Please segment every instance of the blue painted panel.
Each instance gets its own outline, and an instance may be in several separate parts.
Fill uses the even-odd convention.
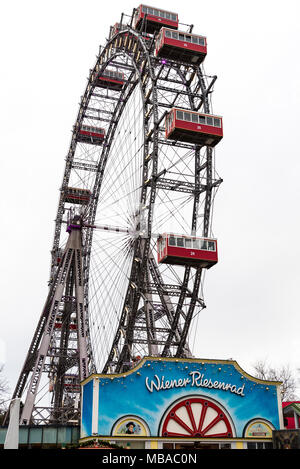
[[[235,428],[237,437],[242,437],[244,428],[250,420],[257,418],[264,419],[271,423],[275,428],[279,429],[279,418],[277,394],[277,386],[269,383],[265,384],[258,381],[242,372],[233,362],[213,362],[162,360],[147,360],[142,366],[125,375],[119,375],[113,379],[99,376],[99,403],[98,434],[105,436],[111,434],[112,428],[118,419],[127,415],[139,417],[147,423],[152,436],[159,435],[160,422],[168,408],[179,399],[188,396],[203,396],[211,399],[225,409],[230,416]],[[88,412],[86,407],[84,429],[86,436],[92,425],[87,426],[87,420]]]
[[[81,438],[88,436],[92,434],[92,421],[93,399],[93,380],[91,380],[83,386],[82,405],[81,430]]]

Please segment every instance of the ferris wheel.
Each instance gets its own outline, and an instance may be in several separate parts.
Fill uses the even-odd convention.
[[[30,403],[24,422],[31,419],[39,376],[45,371],[52,382],[54,421],[66,405],[68,395],[73,408],[79,380],[91,372],[116,373],[128,370],[143,356],[175,357],[192,357],[191,339],[193,320],[205,306],[201,292],[204,272],[218,261],[217,242],[213,235],[211,219],[214,196],[222,181],[216,172],[214,148],[223,137],[222,118],[212,112],[211,96],[216,78],[205,74],[203,64],[207,51],[206,37],[193,33],[193,27],[179,23],[177,14],[140,5],[130,16],[122,14],[120,22],[111,27],[106,44],[100,48],[95,65],[90,71],[86,88],[81,100],[66,160],[55,224],[48,298],[36,331],[14,395],[21,396],[31,377],[27,399]],[[83,369],[78,361],[78,354],[86,360]]]

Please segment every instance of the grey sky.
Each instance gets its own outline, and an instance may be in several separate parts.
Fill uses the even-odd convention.
[[[219,242],[219,264],[207,273],[204,288],[204,296],[207,307],[198,317],[199,332],[195,352],[198,357],[226,359],[233,358],[250,374],[255,360],[264,359],[276,366],[290,365],[293,370],[299,367],[299,309],[298,302],[300,278],[298,263],[300,259],[299,178],[300,162],[298,144],[299,107],[300,103],[299,24],[300,5],[298,1],[259,0],[218,0],[202,2],[153,1],[148,4],[178,12],[181,23],[194,24],[194,32],[208,36],[208,54],[204,64],[207,75],[218,75],[213,98],[213,111],[224,117],[224,139],[216,149],[216,169],[224,180],[215,199],[213,231]],[[50,263],[50,255],[58,197],[73,124],[78,110],[78,104],[86,86],[89,69],[93,67],[99,45],[105,43],[110,26],[119,20],[121,12],[130,13],[138,3],[115,1],[110,9],[103,7],[107,3],[96,0],[54,0],[48,4],[35,0],[17,1],[2,5],[1,45],[1,166],[2,186],[1,211],[2,217],[0,362],[5,362],[5,373],[13,391],[46,297]]]

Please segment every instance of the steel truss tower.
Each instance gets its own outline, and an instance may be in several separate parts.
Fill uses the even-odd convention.
[[[36,330],[16,388],[15,395],[21,395],[29,375],[31,375],[21,417],[21,424],[28,424],[33,421],[37,423],[65,423],[69,421],[78,421],[78,398],[76,406],[76,396],[79,392],[79,380],[83,380],[88,376],[89,364],[89,356],[87,346],[87,327],[84,301],[81,228],[80,223],[76,219],[68,227],[69,237],[59,266],[56,271],[45,305]],[[35,407],[35,401],[43,373],[47,374],[50,389],[53,393],[52,403],[50,407],[43,406]]]
[[[21,417],[21,424],[78,422],[80,409],[80,382],[92,372],[117,373],[128,370],[141,356],[188,357],[192,355],[190,340],[193,329],[193,320],[205,306],[202,296],[203,269],[199,267],[159,265],[157,261],[157,236],[165,231],[207,237],[212,235],[211,215],[214,197],[221,182],[214,165],[214,147],[168,139],[165,135],[165,116],[173,107],[211,114],[211,97],[216,77],[206,75],[202,65],[186,62],[184,56],[162,60],[155,55],[155,43],[158,31],[148,34],[144,32],[145,21],[136,30],[132,27],[135,10],[126,22],[122,14],[121,21],[111,31],[105,46],[100,48],[96,63],[90,73],[74,127],[64,172],[55,224],[49,293],[32,341],[13,396],[22,398],[24,404]],[[104,84],[98,77],[106,77]]]

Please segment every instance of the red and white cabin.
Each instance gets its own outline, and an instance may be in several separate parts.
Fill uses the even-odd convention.
[[[82,125],[78,133],[78,138],[77,136],[78,141],[85,143],[94,144],[98,145],[102,143],[105,137],[105,130],[102,128],[95,127],[86,125]]]
[[[105,70],[103,74],[98,76],[95,82],[95,86],[98,87],[104,88],[117,91],[121,91],[123,87],[124,83],[124,74],[120,72],[111,70]]]
[[[214,115],[201,113],[177,108],[173,108],[166,116],[165,127],[165,135],[167,139],[175,140],[214,147],[223,137],[223,126],[222,117]]]
[[[205,37],[193,34],[191,34],[179,31],[175,31],[171,29],[162,27],[155,43],[155,55],[158,57],[167,58],[181,61],[186,63],[197,64],[202,63],[206,56],[207,52],[207,42]]]
[[[73,204],[86,205],[88,204],[91,198],[91,191],[87,189],[68,187],[65,191],[64,198],[65,202]]]
[[[218,262],[217,240],[210,238],[203,238],[170,234],[165,233],[157,240],[158,260],[159,263],[164,263],[174,265],[192,266],[195,267],[209,268]]]
[[[112,39],[114,35],[118,34],[118,33],[127,29],[128,29],[128,26],[123,24],[117,23],[115,23],[115,25],[110,27],[109,39]],[[143,38],[148,41],[153,38],[149,35],[144,32],[142,35]],[[130,38],[134,37],[134,36],[130,34],[129,37]],[[125,37],[128,36],[127,32],[126,34],[125,32]]]
[[[127,26],[123,24],[119,23],[115,23],[113,27],[112,25],[110,28],[110,32],[109,37],[110,39],[116,34],[123,30],[127,29]]]
[[[75,393],[76,393],[80,392],[80,388],[79,377],[76,375],[68,374],[70,375],[64,375],[64,386],[68,392]]]
[[[76,331],[77,329],[77,323],[76,319],[72,318],[69,323],[68,328],[71,331]],[[56,319],[55,325],[55,329],[62,329],[62,316],[58,316]]]
[[[147,17],[144,23],[143,31],[151,34],[158,30],[164,26],[173,29],[178,29],[178,15],[175,13],[163,10],[158,9],[144,5],[140,5],[137,9],[135,14],[134,21],[134,28],[136,29],[140,27],[142,23],[145,16]]]

